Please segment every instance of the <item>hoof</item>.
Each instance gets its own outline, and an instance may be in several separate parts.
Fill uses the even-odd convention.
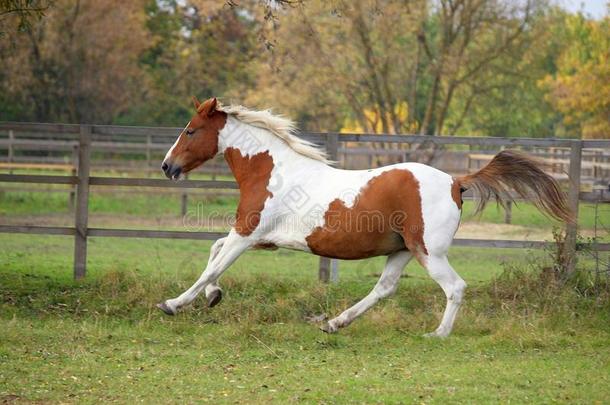
[[[329,322],[325,322],[321,327],[320,325],[320,330],[321,330],[326,333],[331,334],[337,332],[337,328],[333,327]]]
[[[163,302],[156,305],[156,306],[166,314],[171,316],[175,315],[175,312],[165,303],[167,302]]]
[[[438,331],[434,331],[434,332],[427,333],[422,336],[425,338],[432,338],[443,339],[448,337],[449,333],[443,333]]]
[[[208,307],[212,308],[213,307],[220,303],[222,299],[222,290],[218,289],[212,292],[208,298],[207,296],[208,303]]]

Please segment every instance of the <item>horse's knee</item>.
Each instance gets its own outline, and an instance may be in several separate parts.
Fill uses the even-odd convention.
[[[221,238],[215,241],[210,250],[210,258],[214,258],[218,253],[222,247],[226,239],[226,237],[222,238]]]

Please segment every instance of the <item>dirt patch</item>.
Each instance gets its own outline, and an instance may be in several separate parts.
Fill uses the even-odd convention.
[[[538,241],[549,241],[553,239],[552,230],[548,229],[535,228],[509,224],[500,224],[481,222],[467,222],[461,224],[456,234],[456,238],[473,239],[494,239],[515,240]],[[586,237],[593,236],[593,230],[579,230],[580,234]]]

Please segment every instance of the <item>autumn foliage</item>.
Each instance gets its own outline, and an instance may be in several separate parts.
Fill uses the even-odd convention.
[[[122,3],[110,0],[0,0],[0,120],[111,123],[142,125],[178,125],[188,118],[190,96],[217,96],[227,103],[240,103],[259,108],[271,107],[296,119],[305,130],[357,132],[548,137],[552,136],[610,138],[610,26],[609,17],[597,18],[568,12],[545,0],[438,0],[277,1],[137,0]]]

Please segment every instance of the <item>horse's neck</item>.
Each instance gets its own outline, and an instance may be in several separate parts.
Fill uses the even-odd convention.
[[[301,155],[293,150],[283,141],[265,129],[255,127],[243,123],[235,119],[228,119],[225,128],[221,131],[219,141],[219,152],[223,153],[228,165],[237,181],[242,193],[246,186],[250,188],[264,184],[266,186],[273,172],[275,174],[292,171],[296,167],[300,168],[325,166],[325,164]],[[267,180],[261,183],[261,179]]]

